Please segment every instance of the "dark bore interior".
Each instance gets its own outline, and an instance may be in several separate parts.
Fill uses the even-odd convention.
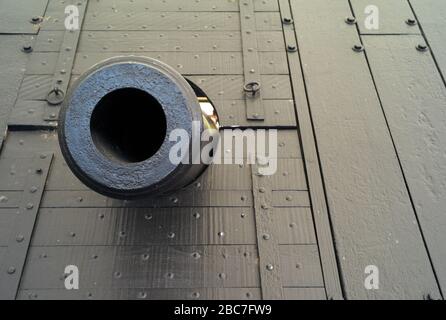
[[[165,138],[167,126],[164,112],[158,101],[148,93],[142,90],[134,88],[122,88],[111,92],[105,95],[96,106],[93,112],[90,122],[90,128],[93,140],[96,146],[104,155],[113,160],[128,163],[134,163],[143,161],[154,155],[160,148]]]

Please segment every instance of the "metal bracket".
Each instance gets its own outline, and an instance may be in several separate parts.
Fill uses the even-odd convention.
[[[8,247],[1,264],[0,275],[0,300],[10,300],[15,299],[19,288],[21,276],[23,272],[33,232],[46,182],[53,156],[53,154],[43,154],[32,159],[32,163],[25,184],[22,199],[17,216],[16,216],[13,229],[10,236]]]
[[[62,103],[66,94],[70,80],[75,57],[83,21],[87,5],[88,5],[88,0],[79,0],[74,3],[78,7],[79,13],[78,21],[79,25],[79,28],[74,30],[66,30],[64,34],[59,56],[56,66],[54,77],[52,84],[51,89],[48,93],[46,100],[49,105],[55,106]]]
[[[239,0],[241,27],[241,32],[243,56],[244,79],[245,79],[244,91],[247,93],[246,98],[246,115],[248,120],[256,120],[263,121],[265,117],[265,113],[260,88],[260,67],[257,44],[256,27],[253,0]],[[256,84],[257,91],[247,91],[245,88],[255,88],[252,84]]]

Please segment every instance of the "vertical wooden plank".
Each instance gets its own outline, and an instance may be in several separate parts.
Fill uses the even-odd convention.
[[[408,194],[392,142],[363,52],[355,52],[352,47],[359,42],[356,28],[344,22],[345,17],[352,14],[347,1],[316,0],[312,1],[294,0],[290,3],[294,18],[311,113],[321,164],[345,288],[346,297],[350,299],[395,299],[402,298],[421,299],[427,295],[436,298],[441,297]],[[367,265],[376,265],[380,271],[380,285],[378,290],[367,290],[364,285],[365,269]]]
[[[257,45],[256,24],[254,10],[254,4],[252,0],[239,0],[240,10],[242,47],[243,53],[244,87],[245,90],[254,90],[246,93],[246,116],[248,120],[264,120],[265,113],[262,102],[262,96],[261,92],[259,60]]]
[[[337,264],[327,206],[316,147],[308,102],[306,96],[306,89],[304,84],[300,58],[298,51],[288,50],[288,60],[296,111],[299,122],[300,133],[303,150],[304,161],[308,182],[308,186],[318,243],[327,299],[342,299],[343,297]],[[296,38],[294,28],[291,24],[283,24],[285,42],[288,48],[297,48]],[[282,17],[282,20],[292,18],[289,1],[287,0],[280,0],[279,4]]]
[[[409,0],[415,15],[417,18],[423,33],[433,53],[432,52],[438,67],[442,73],[443,81],[445,81],[446,75],[446,1],[430,0]]]
[[[446,287],[446,234],[446,217],[445,213],[446,203],[446,130],[446,90],[429,51],[421,52],[416,50],[417,44],[424,42],[421,36],[400,36],[374,37],[366,36],[364,40],[371,68],[395,144],[415,207],[420,224],[443,294]]]

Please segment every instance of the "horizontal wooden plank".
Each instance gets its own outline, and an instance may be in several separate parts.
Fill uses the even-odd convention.
[[[42,208],[68,208],[72,207],[77,208],[100,207],[120,208],[143,207],[206,207],[210,206],[219,207],[248,207],[252,206],[252,195],[250,190],[224,191],[213,190],[209,191],[195,192],[187,191],[179,192],[170,196],[165,196],[154,199],[149,199],[133,201],[127,201],[117,200],[105,197],[92,191],[46,191],[41,205]]]
[[[186,188],[193,192],[200,192],[204,190],[249,190],[252,186],[250,174],[250,170],[246,165],[242,166],[235,164],[218,164],[209,166],[207,170],[192,184]],[[46,190],[88,190],[90,189],[76,178],[62,158],[56,158],[46,186]]]
[[[74,246],[46,247],[31,247],[21,284],[21,290],[28,289],[37,289],[64,288],[64,270],[67,265],[76,265],[79,270],[79,288],[186,288],[209,287],[259,287],[258,257],[256,247],[252,246],[122,246],[115,247],[107,246]]]
[[[38,222],[34,232],[33,241],[33,246],[88,245],[151,245],[155,244],[182,245],[229,244],[256,244],[254,217],[252,208],[178,208],[162,209],[132,208],[56,208],[54,209],[41,209]],[[301,237],[302,241],[308,241],[311,235],[298,234],[291,229],[284,233],[284,241],[289,241]],[[307,219],[304,215],[296,216],[296,221],[301,221]],[[288,217],[291,223],[292,215]]]
[[[284,287],[323,287],[324,285],[321,267],[317,245],[280,245],[279,248],[281,260],[281,268],[282,282]]]
[[[91,52],[167,52],[171,51],[178,52],[226,52],[241,52],[241,37],[240,32],[230,31],[170,31],[140,31],[85,31],[81,32],[78,51],[82,53]],[[258,49],[260,52],[269,51],[284,51],[284,46],[283,37],[281,31],[260,31],[256,33],[257,39]],[[49,31],[44,31],[42,36],[36,40],[39,46],[37,51],[54,51],[46,49],[54,46],[59,36],[59,32]],[[54,39],[50,43],[48,39]]]
[[[326,300],[326,296],[325,289],[323,288],[284,288],[284,295],[285,299],[290,300]]]
[[[272,191],[272,205],[275,207],[310,207],[310,202],[309,198],[308,191],[301,191],[290,190],[286,191]]]
[[[95,288],[74,290],[58,289],[45,289],[23,290],[19,291],[17,299],[22,300],[83,300],[87,299],[110,300],[201,300],[257,300],[261,299],[260,288],[254,288],[193,288],[189,289],[177,288],[155,288],[113,288],[99,289]],[[296,290],[290,289],[290,296],[294,299],[293,297],[316,297],[319,293],[315,291],[306,289],[298,289],[298,292],[293,292]]]
[[[316,244],[316,240],[313,220],[310,208],[273,208],[274,216],[273,218],[276,232],[279,244]]]

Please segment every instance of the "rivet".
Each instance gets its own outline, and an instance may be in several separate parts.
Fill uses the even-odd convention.
[[[293,23],[293,21],[291,18],[287,17],[284,17],[282,21],[283,23],[288,25]]]
[[[151,214],[147,214],[144,216],[145,220],[152,220],[153,216]]]
[[[200,293],[198,292],[193,292],[192,295],[192,297],[197,299],[198,298],[200,297]]]
[[[356,21],[355,17],[349,16],[351,17],[347,17],[345,20],[346,23],[350,25],[352,25],[356,23]]]
[[[29,193],[34,193],[39,189],[35,186],[32,186],[29,191],[31,192]]]
[[[360,44],[357,44],[353,46],[352,49],[352,50],[356,52],[360,52],[364,51],[364,47]]]
[[[415,26],[417,23],[415,19],[410,18],[406,20],[406,24],[410,26]]]
[[[178,198],[174,197],[173,196],[170,200],[171,202],[175,204],[178,203]]]
[[[270,239],[270,235],[268,234],[263,234],[262,238],[265,240],[269,240]]]
[[[15,273],[16,269],[14,268],[16,267],[10,266],[7,271],[7,273],[11,275]]]
[[[42,17],[37,16],[33,16],[30,20],[31,23],[36,24],[37,24],[43,21]]]
[[[16,237],[16,241],[19,243],[23,241],[24,240],[24,236],[23,235],[19,235]]]
[[[224,280],[225,278],[226,280],[226,274],[224,273],[220,273],[219,276],[219,278]]]
[[[166,276],[167,278],[172,279],[174,278],[174,274],[172,273],[167,273]]]
[[[35,172],[38,174],[41,174],[43,171],[43,169],[39,168],[38,169],[37,168]]]
[[[33,203],[29,203],[26,205],[26,209],[30,210],[31,209],[34,207]]]
[[[246,196],[242,195],[240,199],[242,200],[240,201],[244,201],[248,198]]]
[[[266,191],[266,189],[262,187],[260,187],[259,190],[260,193],[265,193]]]
[[[274,270],[274,266],[272,264],[268,264],[267,263],[266,268],[268,271],[273,271]]]
[[[263,205],[262,203],[261,208],[265,210],[268,209],[268,205],[264,204]]]
[[[223,231],[219,231],[221,232],[218,232],[218,236],[220,237],[224,237],[225,233]]]
[[[418,51],[423,52],[427,51],[428,49],[427,45],[423,44],[418,44],[416,48]]]
[[[287,51],[290,52],[295,52],[297,51],[297,47],[294,45],[287,45]]]
[[[292,201],[293,198],[291,197],[293,196],[287,195],[286,198],[287,201]]]
[[[195,259],[199,259],[201,256],[199,252],[194,252],[192,255],[193,258]]]
[[[26,44],[22,46],[22,51],[26,53],[29,53],[33,51],[33,49],[31,45],[30,44]]]
[[[175,233],[174,232],[170,232],[169,234],[168,232],[168,238],[173,239],[175,237]]]
[[[200,213],[196,212],[194,214],[193,212],[193,216],[195,219],[199,219],[200,217]]]
[[[138,292],[137,298],[138,297],[140,299],[145,299],[147,297],[147,293],[145,292]]]
[[[145,261],[147,261],[149,259],[150,255],[148,253],[144,253],[143,255],[142,253],[141,259]]]
[[[76,233],[72,232],[70,232],[70,236],[73,237],[77,236],[76,235]]]

